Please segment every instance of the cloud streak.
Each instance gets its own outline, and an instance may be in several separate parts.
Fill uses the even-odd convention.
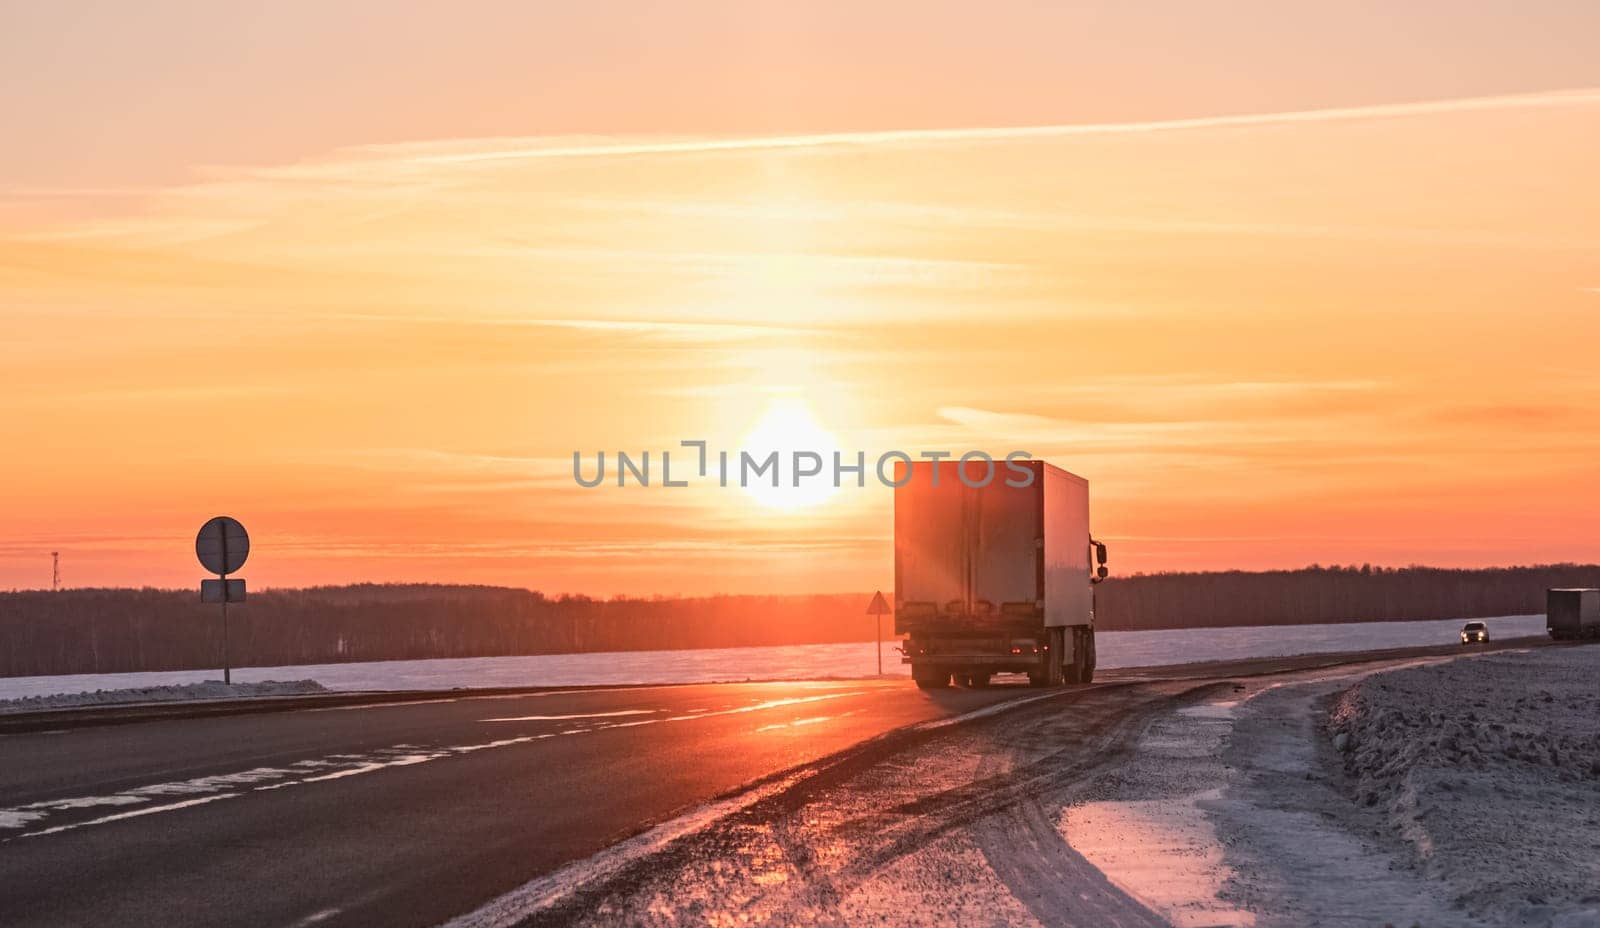
[[[1600,105],[1600,88],[1581,88],[1528,93],[1266,113],[1209,116],[1166,120],[1007,127],[985,127],[825,133],[726,139],[680,139],[653,141],[603,141],[514,146],[492,151],[466,151],[411,155],[407,160],[418,165],[461,165],[554,158],[623,157],[846,146],[928,144],[1140,134],[1398,118],[1496,110],[1535,109]],[[379,146],[363,150],[384,151],[387,147]]]

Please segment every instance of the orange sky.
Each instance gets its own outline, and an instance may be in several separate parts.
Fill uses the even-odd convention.
[[[242,518],[256,539],[246,578],[258,585],[405,579],[475,581],[604,594],[865,589],[890,585],[889,491],[846,488],[812,505],[778,509],[735,489],[575,487],[570,453],[664,448],[695,437],[735,450],[773,408],[780,427],[805,414],[843,450],[1026,449],[1091,479],[1094,523],[1118,571],[1364,562],[1469,565],[1600,559],[1600,47],[1592,5],[1355,5],[1311,15],[1280,4],[1229,4],[1227,17],[1138,4],[998,7],[978,21],[953,6],[791,9],[703,4],[677,14],[600,4],[607,16],[517,5],[375,17],[355,3],[328,17],[293,3],[246,15],[214,5],[0,7],[0,298],[7,399],[0,407],[0,587],[47,585],[53,549],[69,585],[194,583],[193,530],[219,511]]]

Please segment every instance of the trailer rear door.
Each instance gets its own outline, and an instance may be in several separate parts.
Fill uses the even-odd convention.
[[[977,612],[989,611],[1031,615],[1042,598],[1040,561],[1043,542],[1043,483],[1036,472],[1032,485],[1025,487],[1009,487],[1004,479],[1005,469],[1000,467],[989,484],[969,489],[974,498],[971,560],[973,609]],[[968,462],[968,477],[974,483],[981,482],[986,472],[981,462]]]
[[[935,476],[931,463],[923,461],[911,466],[910,479],[906,480],[905,464],[897,464],[896,481],[906,481],[895,489],[895,542],[896,632],[904,632],[904,620],[924,616],[953,602],[964,602],[966,594],[966,542],[967,502],[964,488],[953,470]]]

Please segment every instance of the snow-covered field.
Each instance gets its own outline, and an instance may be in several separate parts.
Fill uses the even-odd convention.
[[[774,647],[549,655],[234,668],[233,679],[243,682],[310,679],[336,691],[547,685],[720,682],[724,681],[871,677],[876,674],[875,645],[868,642]],[[1159,631],[1102,632],[1097,636],[1099,667],[1109,669],[1310,653],[1324,653],[1451,643],[1457,641],[1461,620],[1224,628]],[[0,678],[0,699],[198,683],[217,678],[217,670]],[[1544,616],[1515,616],[1487,619],[1493,638],[1544,634]],[[885,674],[909,675],[891,641],[883,647]]]

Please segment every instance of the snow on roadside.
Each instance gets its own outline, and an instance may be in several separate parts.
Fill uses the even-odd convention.
[[[1127,759],[1099,781],[1083,800],[1064,809],[1057,826],[1069,843],[1114,884],[1177,928],[1226,925],[1277,928],[1284,926],[1485,926],[1454,905],[1448,892],[1406,861],[1407,847],[1386,832],[1375,811],[1352,802],[1325,769],[1325,758],[1335,756],[1320,728],[1328,700],[1368,675],[1401,666],[1446,661],[1451,657],[1431,657],[1373,666],[1346,667],[1235,681],[1230,688],[1153,720]]]
[[[1423,872],[1447,885],[1457,904],[1476,915],[1530,925],[1600,925],[1600,646],[1503,653],[1373,675],[1341,693],[1331,711],[1326,731],[1342,754],[1344,785],[1358,804],[1375,808],[1412,849]]]
[[[0,714],[93,706],[104,706],[191,700],[211,700],[244,697],[306,695],[330,692],[315,680],[273,681],[228,684],[213,680],[183,685],[170,685],[24,697],[0,701]]]
[[[1319,731],[1328,700],[1377,668],[1345,668],[1284,682],[1248,681],[1249,697],[1239,703],[1218,759],[1225,785],[1219,798],[1199,801],[1225,849],[1224,859],[1231,871],[1219,897],[1255,915],[1259,928],[1283,926],[1474,926],[1486,924],[1455,907],[1447,890],[1408,863],[1404,846],[1386,831],[1371,809],[1355,804],[1326,771],[1326,758],[1333,753]],[[1448,658],[1430,658],[1407,664],[1439,662]]]
[[[1177,928],[1255,925],[1255,915],[1222,899],[1224,884],[1234,876],[1214,827],[1201,805],[1219,800],[1226,774],[1217,759],[1231,726],[1237,697],[1191,706],[1155,720],[1115,775],[1106,777],[1090,800],[1064,808],[1056,825],[1069,844],[1117,886]]]

